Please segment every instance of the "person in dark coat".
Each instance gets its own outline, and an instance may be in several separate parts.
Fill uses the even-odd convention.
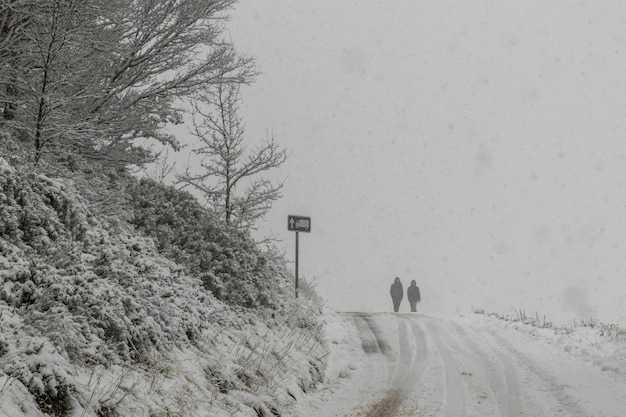
[[[394,312],[398,312],[400,304],[402,300],[403,296],[403,287],[400,281],[399,277],[396,277],[393,284],[391,285],[390,294],[392,298],[394,308]]]
[[[416,304],[421,301],[420,291],[416,284],[416,280],[412,280],[410,286],[407,290],[407,297],[409,301],[411,309],[411,312],[416,312]]]

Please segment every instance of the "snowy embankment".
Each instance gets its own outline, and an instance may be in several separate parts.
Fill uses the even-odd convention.
[[[163,218],[152,222],[161,240],[146,236],[125,220],[129,213],[96,215],[71,183],[17,171],[0,158],[0,416],[117,417],[157,415],[214,416],[276,416],[322,381],[327,351],[322,335],[321,303],[313,291],[304,286],[298,303],[291,299],[288,275],[278,261],[260,252],[240,250],[251,243],[198,215],[201,210],[179,195],[172,195],[172,205],[185,203],[199,220],[190,226],[175,217],[176,207],[161,207],[160,212],[174,213],[169,221],[209,235],[209,250],[202,249],[205,274],[199,278],[194,272],[194,250],[200,242],[192,241],[181,247]],[[162,255],[176,252],[182,263]],[[223,292],[218,300],[207,284]],[[152,218],[145,210],[142,215],[147,225]],[[158,189],[151,190],[153,200],[158,201]],[[240,301],[251,308],[238,307]],[[106,201],[114,209],[115,201]]]
[[[538,318],[529,318],[518,312],[515,317],[491,313],[478,312],[476,317],[469,316],[464,319],[481,322],[480,316],[488,316],[483,320],[493,324],[503,331],[507,331],[515,343],[520,346],[520,350],[533,351],[540,355],[546,345],[552,346],[558,352],[563,352],[598,367],[603,371],[609,371],[626,377],[626,330],[618,325],[602,323],[592,319],[586,320],[574,320],[568,325],[557,325]]]

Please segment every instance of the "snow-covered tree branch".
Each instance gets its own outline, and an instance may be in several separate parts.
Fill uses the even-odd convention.
[[[236,0],[51,0],[44,2],[21,0],[0,0],[0,56],[7,53],[12,59],[11,65],[0,68],[0,101],[13,117],[3,117],[4,123],[12,127],[32,143],[35,163],[45,153],[62,160],[72,155],[126,165],[144,163],[151,155],[137,148],[137,138],[153,139],[177,148],[178,141],[162,129],[169,123],[180,123],[183,115],[176,103],[211,85],[226,82],[237,84],[250,82],[256,75],[252,58],[236,52],[231,44],[222,39],[226,12]],[[19,33],[21,40],[17,43],[14,33]]]

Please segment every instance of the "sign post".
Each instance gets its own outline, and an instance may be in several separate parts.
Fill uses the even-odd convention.
[[[311,218],[309,217],[293,215],[288,215],[288,231],[296,231],[295,250],[295,297],[298,298],[298,285],[299,277],[298,273],[299,261],[299,232],[305,232],[309,233],[311,229]]]

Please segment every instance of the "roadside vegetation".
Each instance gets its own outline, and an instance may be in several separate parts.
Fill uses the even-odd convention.
[[[520,323],[532,327],[544,329],[552,329],[556,333],[569,333],[578,328],[584,328],[591,329],[597,332],[600,337],[610,337],[619,340],[626,340],[626,329],[624,329],[617,324],[604,323],[592,318],[585,320],[581,320],[573,319],[570,325],[556,325],[552,322],[547,320],[545,315],[540,317],[538,313],[535,313],[535,316],[527,316],[525,310],[521,309],[515,310],[514,314],[510,315],[491,312],[487,312],[483,309],[475,308],[472,313],[482,315],[504,321],[514,323]]]
[[[116,179],[117,198],[101,211],[99,198],[92,202],[80,194],[73,180],[51,177],[13,166],[0,157],[0,387],[1,391],[0,412],[8,415],[99,416],[142,415],[129,410],[159,411],[177,415],[236,415],[280,415],[284,406],[315,387],[323,378],[326,350],[323,334],[322,301],[306,283],[297,304],[292,297],[292,279],[280,254],[259,249],[247,234],[229,226],[185,192],[147,180],[124,176]]]

